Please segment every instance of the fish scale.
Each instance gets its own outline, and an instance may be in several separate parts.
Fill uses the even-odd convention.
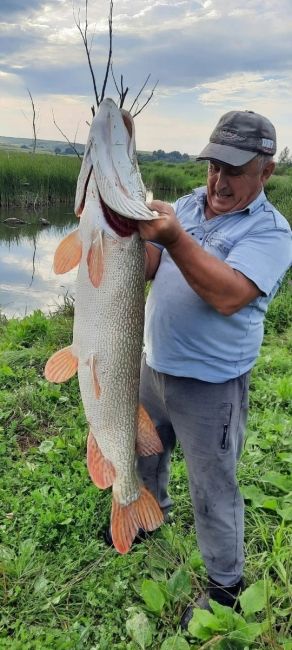
[[[136,469],[137,450],[142,456],[162,452],[160,439],[148,415],[138,401],[140,365],[143,338],[144,316],[144,272],[145,246],[136,230],[122,226],[121,218],[140,220],[157,218],[145,204],[145,191],[137,164],[133,120],[129,114],[118,109],[112,100],[103,100],[92,124],[77,184],[75,208],[81,220],[78,230],[68,235],[60,244],[55,254],[54,268],[57,273],[64,273],[79,264],[76,286],[73,335],[72,345],[54,354],[46,364],[45,375],[49,381],[64,382],[78,371],[80,391],[89,429],[87,449],[87,462],[90,475],[95,484],[103,489],[112,485],[113,499],[111,520],[112,536],[115,547],[121,554],[128,551],[139,529],[153,530],[163,523],[163,515],[154,497],[140,483]],[[112,218],[107,221],[107,205],[112,211]],[[120,235],[117,230],[121,221]]]

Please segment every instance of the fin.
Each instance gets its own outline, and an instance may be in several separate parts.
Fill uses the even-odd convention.
[[[104,457],[94,438],[93,434],[89,432],[87,443],[87,465],[89,474],[94,484],[98,487],[102,489],[108,488],[112,485],[115,478],[115,469],[111,462]]]
[[[138,413],[138,430],[136,442],[136,453],[140,456],[148,456],[154,454],[163,453],[163,447],[161,441],[159,437],[156,429],[150,417],[145,409],[140,403]]]
[[[44,373],[47,380],[51,382],[60,383],[69,379],[76,373],[78,366],[78,358],[72,354],[72,345],[64,348],[53,354],[47,362],[45,368]]]
[[[94,362],[95,360],[94,354],[91,354],[89,361],[89,363],[94,389],[95,395],[97,399],[100,397],[101,390],[99,382],[96,371],[96,367]]]
[[[141,487],[141,493],[138,499],[127,506],[121,506],[113,497],[111,520],[111,530],[113,542],[116,549],[119,553],[124,554],[130,550],[132,543],[141,527],[146,531],[154,530],[164,523],[164,518],[161,510],[155,498],[145,487]]]
[[[61,242],[57,248],[54,258],[54,263],[53,267],[56,274],[62,274],[67,272],[72,269],[79,264],[82,254],[82,244],[79,233],[78,229],[77,229],[65,237]]]
[[[93,241],[89,250],[87,258],[88,270],[89,276],[93,286],[97,288],[100,284],[102,277],[104,268],[103,259],[103,233],[99,230],[96,235],[95,239]]]

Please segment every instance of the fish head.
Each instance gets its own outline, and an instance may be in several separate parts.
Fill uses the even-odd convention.
[[[112,230],[122,237],[127,237],[138,231],[137,220],[151,220],[158,217],[146,206],[146,192],[138,166],[136,151],[134,121],[129,112],[118,108],[113,99],[107,98],[101,102],[97,115],[93,119],[77,184],[75,207],[76,214],[80,216],[86,202],[89,177],[96,186],[105,219]]]

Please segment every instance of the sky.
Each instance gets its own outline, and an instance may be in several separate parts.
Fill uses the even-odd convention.
[[[292,1],[286,0],[114,0],[113,15],[113,71],[117,81],[123,74],[124,86],[129,86],[128,100],[124,107],[128,109],[150,73],[150,79],[140,99],[140,107],[148,98],[154,85],[158,83],[152,99],[139,116],[135,117],[137,149],[150,151],[159,148],[167,151],[178,150],[182,153],[197,154],[207,143],[211,132],[222,114],[230,110],[253,110],[267,116],[275,124],[278,140],[277,156],[287,145],[292,153]],[[40,139],[63,140],[54,120],[70,141],[86,143],[94,95],[85,49],[76,22],[84,26],[86,0],[0,0],[0,136],[32,137],[32,108],[28,92],[32,95],[36,111],[36,132]],[[102,88],[108,53],[109,0],[88,0],[88,34],[91,45],[91,59],[99,92]],[[112,80],[106,95],[116,99],[117,95]]]

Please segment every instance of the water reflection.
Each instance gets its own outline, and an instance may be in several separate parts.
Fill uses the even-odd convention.
[[[30,313],[36,309],[40,309],[47,313],[63,302],[63,298],[66,294],[74,295],[75,283],[77,269],[63,275],[55,276],[52,267],[54,253],[58,244],[64,236],[78,225],[72,209],[64,208],[50,208],[36,214],[14,209],[8,212],[1,210],[0,215],[0,310],[8,317],[17,316],[23,316]],[[10,217],[22,219],[27,222],[27,225],[12,226],[2,222]],[[47,219],[51,225],[45,227],[38,222],[42,218]]]

